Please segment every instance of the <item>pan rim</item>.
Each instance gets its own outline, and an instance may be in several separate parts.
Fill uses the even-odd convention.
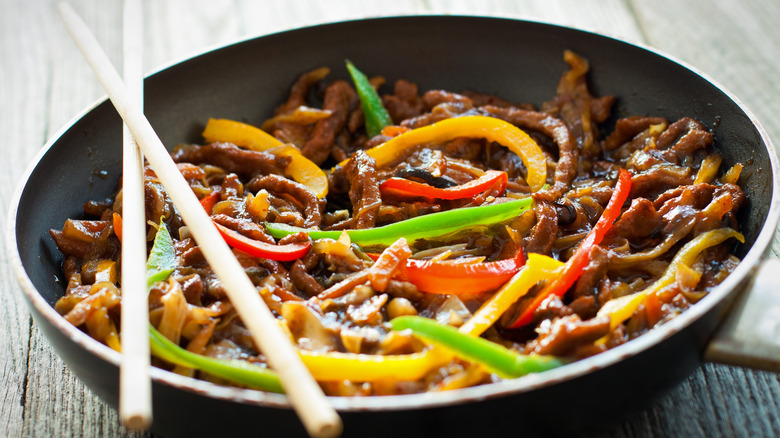
[[[600,369],[604,369],[643,352],[661,343],[695,322],[736,292],[738,287],[761,262],[772,241],[780,215],[780,190],[778,158],[770,137],[753,112],[731,91],[694,67],[663,52],[640,43],[631,42],[590,30],[530,19],[501,16],[432,15],[403,15],[347,20],[316,24],[264,35],[245,38],[212,47],[168,64],[154,71],[149,77],[199,56],[260,38],[312,29],[376,20],[416,20],[454,18],[458,19],[501,20],[536,24],[586,33],[643,49],[683,67],[711,84],[732,100],[754,126],[767,149],[773,178],[771,199],[766,219],[753,245],[732,274],[701,301],[667,323],[627,343],[592,357],[540,374],[532,374],[517,379],[445,392],[375,397],[328,397],[338,411],[400,410],[426,408],[472,402],[530,391],[572,380]],[[8,217],[6,250],[28,303],[71,341],[98,358],[114,366],[119,367],[120,354],[100,343],[66,321],[45,301],[32,282],[23,266],[16,237],[16,223],[19,204],[30,177],[44,156],[74,124],[107,100],[104,95],[72,119],[52,136],[35,156],[21,177],[12,197]],[[291,408],[285,396],[254,390],[221,386],[208,382],[178,375],[158,368],[152,368],[152,379],[157,383],[221,400],[260,406]]]

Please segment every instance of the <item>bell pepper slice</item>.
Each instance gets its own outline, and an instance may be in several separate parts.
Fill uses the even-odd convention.
[[[620,169],[617,182],[610,199],[600,218],[580,244],[574,254],[567,262],[561,275],[554,278],[551,283],[542,290],[514,322],[510,324],[510,328],[517,328],[529,324],[532,320],[534,312],[546,298],[553,294],[561,296],[577,281],[589,260],[591,249],[600,243],[604,236],[621,213],[621,209],[628,197],[631,186],[631,173],[624,169]]]
[[[443,365],[452,359],[452,356],[436,348],[431,348],[422,352],[400,355],[375,355],[333,352],[321,353],[303,350],[299,350],[302,361],[316,380],[321,381],[337,381],[348,380],[358,382],[390,379],[399,380],[419,380],[435,368]]]
[[[274,237],[279,238],[299,232],[305,232],[314,240],[327,238],[336,240],[341,236],[342,232],[346,232],[353,243],[366,246],[375,245],[382,245],[387,246],[404,236],[410,243],[423,238],[431,238],[446,235],[466,228],[496,224],[514,218],[531,207],[533,200],[529,197],[497,204],[451,210],[419,216],[409,219],[380,227],[365,229],[337,231],[326,231],[301,228],[279,223],[265,223],[267,231]]]
[[[496,323],[509,307],[528,292],[534,286],[541,281],[553,278],[561,272],[564,263],[540,254],[530,253],[526,265],[516,274],[495,294],[478,309],[458,330],[462,333],[474,336],[479,336],[486,330]]]
[[[392,177],[384,181],[379,187],[383,196],[390,195],[407,198],[430,198],[448,200],[471,198],[496,186],[501,194],[505,190],[508,182],[508,178],[506,172],[492,170],[488,170],[481,176],[471,181],[457,186],[445,188],[438,188],[428,184],[418,182],[403,178]]]
[[[227,142],[258,151],[267,151],[278,156],[287,156],[293,158],[285,170],[285,175],[310,188],[317,197],[322,198],[327,195],[328,187],[327,177],[322,169],[306,157],[294,146],[286,145],[271,135],[254,126],[227,119],[209,119],[202,135],[207,142]]]
[[[121,243],[122,237],[123,221],[121,215],[113,211],[112,216],[112,223],[115,234]]]
[[[283,245],[274,245],[247,237],[231,229],[219,224],[215,223],[214,224],[228,245],[255,257],[279,261],[289,261],[296,260],[306,255],[312,244],[310,240],[303,243],[294,243]]]
[[[220,192],[215,190],[208,195],[204,196],[200,201],[201,205],[208,214],[211,215],[213,208],[216,204],[220,198]]]
[[[518,272],[525,263],[524,251],[520,250],[514,258],[481,263],[465,262],[459,263],[457,259],[445,261],[437,261],[414,259],[407,259],[404,267],[397,272],[396,277],[414,284],[420,291],[439,294],[468,295],[478,294],[496,289],[503,285]],[[379,257],[374,254],[366,254],[375,260]]]
[[[471,336],[460,332],[454,327],[438,323],[434,320],[417,316],[401,316],[390,321],[391,328],[396,331],[409,330],[416,335],[434,343],[438,346],[444,346],[458,356],[470,361],[481,364],[491,371],[505,378],[517,378],[530,373],[543,372],[564,365],[563,361],[556,357],[531,354],[531,355],[519,354],[500,345],[479,337]]]
[[[631,317],[639,306],[645,302],[646,297],[673,283],[682,267],[692,265],[705,249],[721,243],[730,238],[735,238],[744,244],[744,238],[742,234],[730,228],[721,228],[702,233],[690,241],[680,249],[671,262],[662,276],[647,288],[633,294],[613,299],[604,304],[596,315],[600,317],[609,315],[611,328],[613,329]]]
[[[392,125],[392,120],[387,111],[384,107],[381,99],[365,74],[356,68],[353,63],[347,60],[346,65],[348,71],[352,79],[359,98],[364,115],[366,130],[369,137],[373,137],[380,134],[386,126]]]
[[[507,147],[521,158],[527,170],[526,182],[533,192],[540,190],[546,182],[547,174],[547,164],[546,159],[536,142],[522,130],[507,122],[496,118],[484,116],[463,116],[454,118],[445,119],[430,125],[411,130],[394,137],[382,144],[366,151],[368,155],[375,159],[377,167],[383,167],[400,159],[405,151],[415,146],[425,144],[440,144],[446,141],[461,137],[482,138],[495,142]],[[343,166],[348,160],[338,163]]]

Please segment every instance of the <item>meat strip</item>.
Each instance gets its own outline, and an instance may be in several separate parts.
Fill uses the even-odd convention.
[[[683,158],[692,154],[696,151],[704,148],[710,145],[713,141],[713,136],[703,124],[689,117],[685,117],[670,125],[659,137],[657,141],[657,146],[660,150],[664,150],[661,156],[667,161],[678,165]]]
[[[377,214],[382,203],[377,177],[376,164],[375,160],[363,151],[357,151],[345,167],[346,178],[350,185],[349,192],[349,196],[353,206],[352,221],[352,227],[356,229],[370,228],[375,225]]]
[[[356,103],[357,95],[350,85],[344,81],[335,81],[326,88],[322,110],[331,110],[331,114],[328,118],[316,122],[311,136],[302,149],[302,154],[320,166],[330,155],[338,133],[344,129],[351,107]]]
[[[314,70],[302,74],[292,86],[287,101],[275,109],[275,115],[286,114],[307,103],[307,96],[311,88],[323,79],[329,74],[330,69],[326,67],[321,67]]]
[[[601,152],[600,147],[595,141],[597,134],[597,124],[600,118],[609,113],[609,109],[615,99],[608,96],[603,99],[596,99],[592,97],[587,87],[587,74],[589,67],[588,61],[568,50],[564,52],[564,60],[569,64],[570,68],[561,78],[559,82],[556,96],[550,101],[543,104],[542,111],[561,118],[576,139],[580,154],[584,159],[579,163],[587,171],[592,160],[599,156]],[[597,111],[593,114],[594,106]]]
[[[529,344],[529,350],[538,354],[561,356],[565,356],[579,346],[591,343],[606,335],[609,332],[610,322],[609,318],[595,318],[583,321],[576,315],[571,315],[557,319],[545,330],[540,335],[537,339]]]
[[[307,272],[304,262],[300,259],[294,262],[290,270],[290,278],[295,288],[307,294],[309,297],[317,295],[324,290],[323,286],[319,284],[315,278]]]
[[[641,197],[654,198],[659,194],[669,189],[689,185],[694,181],[689,168],[661,164],[655,165],[646,171],[633,176],[629,198]]]
[[[612,236],[620,236],[632,241],[648,237],[662,226],[662,218],[651,201],[645,198],[634,198],[630,206],[613,225],[609,233]]]
[[[524,240],[526,253],[538,253],[547,255],[551,255],[552,245],[558,230],[557,222],[558,218],[557,211],[553,203],[542,201],[537,203],[535,210],[537,221],[533,227],[529,236]]]
[[[558,147],[559,156],[554,177],[554,184],[549,188],[534,195],[537,200],[552,202],[561,197],[570,187],[571,182],[577,174],[578,151],[576,145],[569,129],[562,121],[542,112],[530,111],[514,107],[508,108],[503,108],[492,106],[480,107],[480,111],[488,115],[504,120],[523,129],[540,132],[554,140]]]
[[[581,277],[577,280],[573,295],[576,298],[596,295],[599,282],[603,279],[606,274],[609,267],[608,260],[608,251],[597,245],[591,249],[588,263],[583,269]]]
[[[397,124],[404,120],[418,116],[423,113],[424,109],[419,94],[417,85],[411,82],[399,78],[394,85],[394,95],[383,95],[383,103],[387,110],[393,122]]]
[[[632,116],[617,120],[614,131],[604,140],[603,145],[604,150],[610,151],[615,149],[634,138],[637,135],[653,125],[661,124],[667,122],[665,118],[657,117]]]
[[[286,193],[301,203],[304,207],[304,212],[305,218],[303,226],[309,228],[318,227],[322,220],[322,214],[323,206],[319,199],[309,188],[302,184],[278,175],[267,175],[260,177],[256,177],[247,184],[247,189],[254,192],[264,189],[273,194]]]
[[[234,173],[247,180],[257,174],[282,174],[290,161],[291,157],[276,156],[267,152],[243,149],[233,144],[217,142],[212,144],[201,146],[177,147],[171,156],[176,163],[189,162],[195,164],[209,164],[223,168],[229,173]]]
[[[423,105],[430,110],[442,104],[449,104],[452,106],[462,108],[462,113],[474,107],[473,103],[470,98],[460,94],[442,90],[432,90],[425,92],[422,98]]]

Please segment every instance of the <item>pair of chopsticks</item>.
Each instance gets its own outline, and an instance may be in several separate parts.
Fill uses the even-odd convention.
[[[140,103],[131,95],[106,55],[85,24],[67,3],[62,2],[58,7],[66,26],[106,91],[111,101],[182,216],[208,262],[226,289],[228,296],[250,332],[254,341],[266,356],[270,365],[279,375],[288,398],[309,434],[313,436],[334,436],[340,434],[342,427],[341,420],[314,379],[305,367],[292,343],[285,337],[272,314],[260,297],[256,289],[229,248],[172,160],[164,146],[143,114]],[[139,354],[146,355],[148,364],[148,316],[145,321],[138,315],[133,315],[136,324],[144,325],[147,349]],[[150,406],[150,398],[143,394],[134,401]],[[141,408],[137,412],[149,419],[151,410]],[[140,382],[131,382],[122,391],[141,386]],[[139,161],[134,161],[132,173],[138,172]],[[123,246],[131,240],[123,231]],[[147,305],[144,284],[143,305]],[[123,259],[123,271],[129,260]],[[123,351],[127,348],[123,339]],[[140,158],[137,151],[132,152]],[[131,207],[125,204],[123,209]]]

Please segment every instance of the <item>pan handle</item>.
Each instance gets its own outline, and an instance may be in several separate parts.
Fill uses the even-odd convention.
[[[769,258],[761,263],[751,286],[738,296],[725,320],[721,325],[705,350],[704,359],[707,361],[772,371],[780,373],[780,280],[780,258]]]

